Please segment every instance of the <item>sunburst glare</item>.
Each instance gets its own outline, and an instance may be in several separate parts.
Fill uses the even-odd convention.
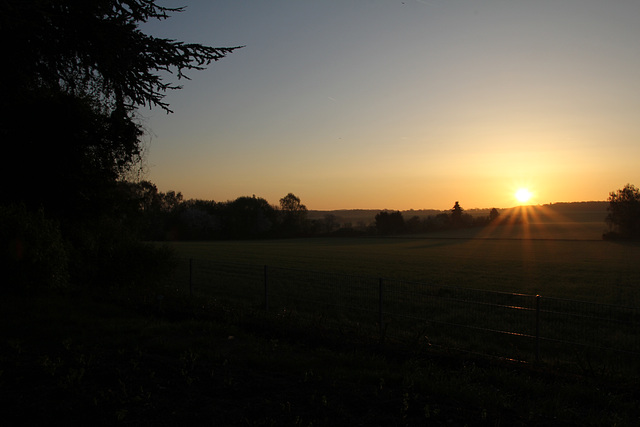
[[[515,197],[518,202],[521,203],[525,203],[529,201],[531,199],[532,195],[531,191],[526,188],[519,188],[515,193]]]

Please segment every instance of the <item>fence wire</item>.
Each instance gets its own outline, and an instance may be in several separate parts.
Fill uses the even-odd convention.
[[[328,318],[344,324],[355,324],[383,337],[415,341],[424,345],[437,345],[501,357],[523,360],[541,359],[572,362],[586,366],[608,364],[612,367],[631,364],[638,370],[640,357],[640,312],[638,308],[616,306],[580,301],[514,293],[497,292],[397,280],[286,268],[218,262],[191,259],[181,261],[171,282],[176,290],[226,303],[259,306],[272,311],[287,311]]]

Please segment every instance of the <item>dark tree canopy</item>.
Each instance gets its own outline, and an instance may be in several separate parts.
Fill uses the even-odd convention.
[[[143,217],[137,214],[142,206],[149,209],[150,224],[164,222],[163,211],[155,208],[159,201],[173,214],[181,200],[175,193],[159,196],[154,186],[128,187],[121,179],[142,163],[144,128],[136,116],[137,108],[156,107],[171,112],[163,98],[168,90],[180,88],[177,83],[165,80],[187,78],[187,71],[200,70],[237,48],[217,48],[148,36],[140,30],[139,25],[153,19],[163,20],[182,9],[161,8],[152,0],[2,0],[0,4],[0,34],[3,44],[1,74],[3,89],[0,99],[0,138],[3,150],[0,178],[4,184],[0,193],[0,204],[19,209],[1,210],[9,220],[17,217],[11,212],[38,212],[38,217],[23,215],[22,228],[37,231],[23,234],[18,226],[3,229],[3,239],[38,248],[57,242],[55,233],[46,233],[49,228],[58,227],[62,241],[58,258],[45,251],[26,252],[23,260],[0,253],[0,260],[19,273],[37,267],[43,282],[58,283],[51,278],[55,271],[68,271],[72,281],[79,284],[138,284],[156,275],[161,276],[170,263],[164,262],[168,255],[136,241]],[[190,217],[192,224],[206,225],[209,217]],[[60,269],[54,271],[43,259],[59,264]]]
[[[451,210],[451,214],[452,218],[459,218],[462,216],[463,210],[458,201],[456,201],[453,208]]]
[[[609,198],[608,214],[605,221],[616,231],[604,236],[612,238],[616,237],[628,239],[636,239],[640,238],[640,189],[631,184],[627,184],[621,189],[610,193]]]
[[[295,215],[300,214],[306,214],[307,210],[306,205],[302,204],[300,198],[296,196],[292,193],[288,193],[287,195],[280,199],[280,207],[282,211],[286,213]]]
[[[292,193],[288,193],[287,195],[280,199],[281,227],[283,233],[291,235],[300,233],[304,227],[308,212],[306,206],[302,204],[300,198],[296,196]]]
[[[458,201],[456,201],[453,208],[451,210],[451,215],[450,217],[452,226],[454,227],[458,227],[462,225],[463,221],[463,214],[464,210],[463,209],[460,205]]]
[[[185,71],[203,69],[213,61],[217,61],[239,47],[217,48],[150,36],[140,32],[139,25],[153,19],[164,20],[172,13],[179,12],[184,8],[167,8],[156,5],[154,0],[67,0],[63,2],[56,0],[4,0],[0,30],[8,48],[3,53],[11,66],[3,66],[4,83],[10,82],[16,90],[43,88],[91,98],[109,111],[121,109],[128,110],[140,106],[159,106],[169,111],[168,104],[163,102],[164,92],[180,87],[162,80],[159,72],[164,71],[176,74],[178,79],[187,78]]]
[[[162,80],[171,72],[177,79],[188,78],[185,73],[191,70],[200,70],[237,48],[216,48],[149,36],[140,31],[139,24],[155,19],[164,20],[172,13],[182,11],[156,5],[154,0],[6,0],[1,3],[0,35],[4,41],[3,62],[0,72],[4,85],[0,105],[0,135],[5,153],[2,174],[3,181],[14,183],[11,188],[3,190],[2,202],[22,201],[36,207],[43,206],[48,213],[67,218],[70,213],[91,210],[101,212],[113,202],[109,198],[116,180],[140,162],[142,155],[143,128],[135,116],[136,109],[142,107],[159,107],[171,112],[163,98],[168,90],[179,88],[178,84]]]
[[[265,235],[270,231],[272,226],[275,221],[276,211],[266,200],[261,198],[254,197],[240,197],[233,201],[226,204],[224,211],[224,217],[227,236],[244,238],[251,237],[257,237]]]
[[[404,231],[405,225],[404,219],[400,211],[382,211],[375,215],[375,223],[376,229],[379,234],[393,234],[400,233]]]

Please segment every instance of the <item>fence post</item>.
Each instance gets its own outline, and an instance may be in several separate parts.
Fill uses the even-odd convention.
[[[379,326],[380,342],[382,343],[384,340],[384,331],[383,304],[383,279],[379,277]]]
[[[193,260],[191,257],[189,260],[189,295],[191,298],[192,294],[192,284],[193,266]]]
[[[540,360],[540,303],[541,297],[540,295],[536,295],[536,322],[535,341],[536,351],[535,349],[536,355],[536,361],[539,362]]]
[[[264,303],[265,311],[268,311],[268,282],[267,269],[267,265],[264,265]]]

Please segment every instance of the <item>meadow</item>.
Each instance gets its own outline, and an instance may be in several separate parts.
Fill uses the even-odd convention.
[[[640,305],[640,244],[604,241],[600,238],[603,227],[603,223],[567,222],[505,225],[488,229],[467,229],[413,236],[346,238],[327,238],[239,241],[175,242],[171,244],[180,257],[270,266],[421,282],[428,284],[529,294],[572,299],[615,305],[636,306]]]
[[[323,316],[307,317],[275,309],[265,311],[258,303],[240,308],[225,304],[223,299],[185,292],[168,293],[162,283],[151,287],[98,289],[76,288],[68,291],[39,294],[4,294],[0,302],[0,394],[4,403],[0,417],[27,425],[77,424],[110,425],[288,425],[292,426],[391,425],[522,425],[638,425],[639,419],[637,376],[612,375],[611,367],[570,372],[548,363],[522,363],[436,348],[421,340],[399,346],[389,340],[382,345],[356,330],[333,325]],[[382,277],[392,286],[402,280],[514,292],[538,292],[548,295],[636,305],[640,246],[596,240],[521,240],[488,235],[474,239],[460,231],[444,235],[355,239],[327,238],[252,241],[176,242],[171,244],[180,256],[218,265],[252,266],[258,278],[267,264],[271,280],[277,280],[277,270],[295,269],[310,281],[317,277]],[[514,225],[510,233],[521,233],[520,225]]]

